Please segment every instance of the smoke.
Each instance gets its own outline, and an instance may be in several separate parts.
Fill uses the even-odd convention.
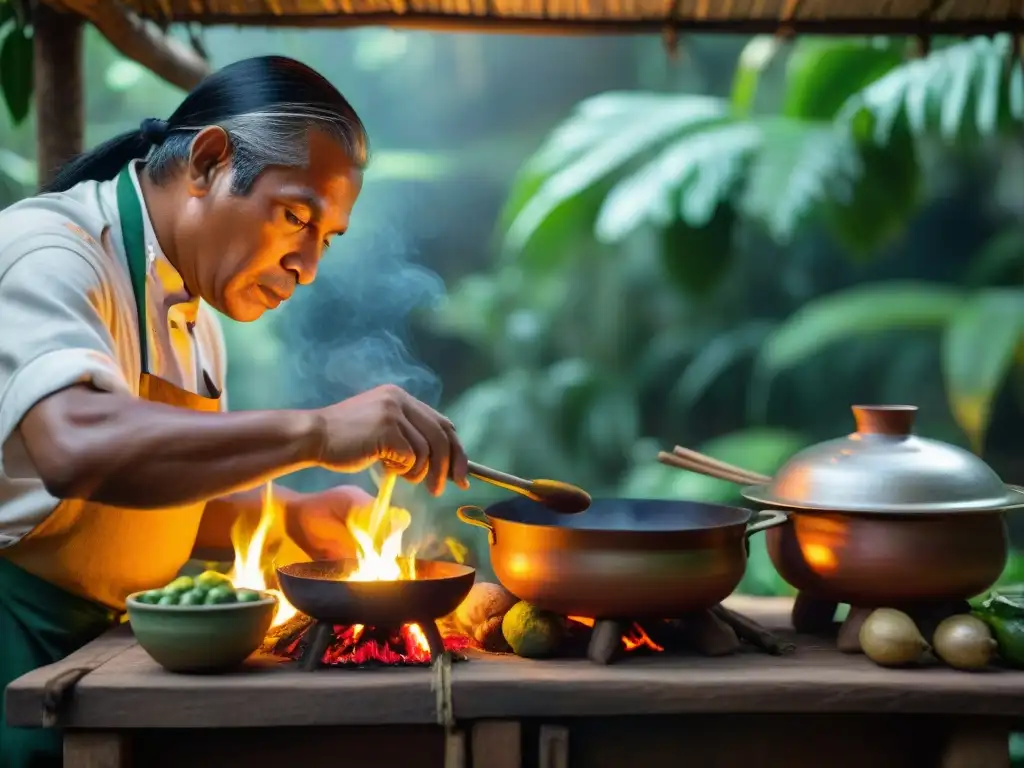
[[[286,354],[293,359],[290,367],[301,379],[292,390],[302,407],[317,406],[339,401],[385,383],[398,385],[414,396],[436,408],[442,395],[441,377],[417,359],[411,346],[410,324],[415,313],[432,308],[445,296],[445,284],[437,273],[410,260],[415,251],[392,226],[372,233],[339,239],[333,253],[328,251],[313,287],[289,308],[281,336],[287,340]]]

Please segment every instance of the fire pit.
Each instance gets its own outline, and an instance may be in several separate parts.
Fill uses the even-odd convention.
[[[460,564],[410,559],[404,563],[403,574],[411,578],[392,580],[359,580],[363,564],[355,559],[294,564],[278,568],[277,573],[283,594],[294,607],[312,619],[312,625],[303,629],[299,637],[286,643],[280,650],[290,657],[299,657],[303,669],[312,670],[325,666],[381,664],[423,664],[435,660],[459,643],[445,644],[436,621],[454,611],[470,591],[475,578],[475,569]]]

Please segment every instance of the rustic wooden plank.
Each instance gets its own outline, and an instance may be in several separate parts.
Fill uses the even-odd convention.
[[[478,722],[473,725],[471,736],[471,765],[475,768],[522,768],[522,728],[518,721],[507,720],[503,721],[486,721]]]
[[[123,623],[58,662],[34,670],[12,682],[6,689],[6,708],[8,724],[17,727],[36,727],[53,725],[52,718],[64,695],[72,690],[84,676],[91,673],[113,659],[137,645],[129,625]]]
[[[64,768],[122,768],[127,765],[126,740],[122,734],[114,731],[94,732],[67,731],[64,735],[63,744]]]
[[[297,664],[254,658],[240,671],[216,675],[179,675],[162,670],[138,645],[118,657],[116,665],[107,665],[80,680],[66,714],[67,724],[83,728],[209,728],[386,724],[437,724],[435,695],[431,688],[431,671],[427,668],[328,669],[304,672]]]
[[[805,641],[792,656],[776,657],[749,651],[734,656],[714,658],[655,654],[627,658],[611,666],[598,666],[583,660],[527,660],[508,655],[453,667],[454,712],[456,720],[519,717],[590,717],[635,714],[663,714],[713,712],[783,712],[967,714],[1024,717],[1024,671],[996,670],[978,675],[940,667],[916,670],[883,669],[863,656],[845,655]]]
[[[1001,670],[975,675],[941,667],[919,670],[880,669],[862,656],[840,655],[833,641],[794,636],[798,649],[792,656],[774,657],[748,649],[734,656],[714,658],[665,654],[627,654],[618,665],[598,666],[581,659],[527,660],[505,655],[475,654],[469,662],[452,665],[454,721],[608,716],[746,712],[779,713],[874,713],[1002,716],[1024,718],[1024,672]],[[243,671],[213,676],[174,675],[161,669],[137,645],[113,650],[107,636],[81,651],[82,657],[107,660],[79,681],[60,722],[65,726],[90,729],[135,728],[215,728],[437,723],[437,704],[428,668],[300,671],[296,664],[256,658]],[[9,697],[11,716],[17,724],[38,725],[42,691],[54,672],[39,670],[15,682]],[[767,613],[754,604],[731,601],[731,606],[771,627],[783,624],[787,606],[776,602]]]

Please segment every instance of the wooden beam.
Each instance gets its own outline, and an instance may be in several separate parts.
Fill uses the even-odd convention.
[[[208,62],[189,46],[163,32],[124,6],[117,0],[44,0],[49,4],[62,6],[78,14],[94,25],[115,48],[128,58],[140,64],[168,82],[185,90],[191,90],[210,73]]]
[[[36,112],[38,183],[42,188],[62,165],[83,151],[85,121],[84,114],[83,67],[83,34],[81,18],[73,14],[60,12],[45,4],[37,4],[33,11],[34,71],[34,101]]]

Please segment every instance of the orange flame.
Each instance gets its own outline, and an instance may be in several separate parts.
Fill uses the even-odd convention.
[[[645,631],[638,623],[634,622],[629,629],[622,637],[622,641],[624,648],[627,652],[635,650],[639,648],[644,647],[657,652],[661,652],[665,649],[653,641]],[[569,616],[567,620],[592,628],[594,627],[595,620],[589,617]]]
[[[268,482],[259,519],[254,529],[250,530],[252,521],[240,515],[232,526],[231,537],[235,558],[229,577],[235,587],[268,592],[276,596],[278,603],[272,625],[277,627],[290,619],[298,612],[277,588],[268,586],[276,583],[276,577],[267,578],[268,571],[272,573],[274,557],[286,537],[283,528],[283,507],[273,496],[272,485]]]

